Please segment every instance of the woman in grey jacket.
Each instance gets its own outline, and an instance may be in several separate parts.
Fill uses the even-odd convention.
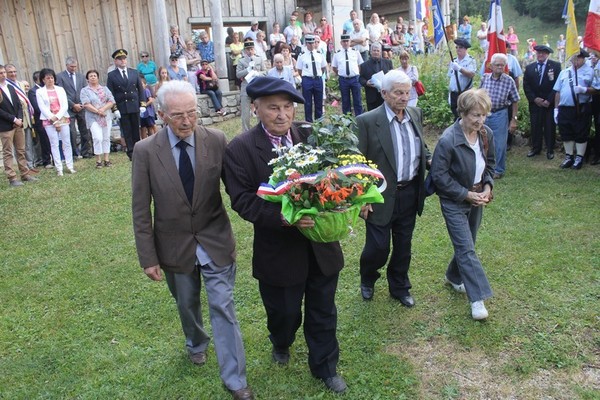
[[[492,291],[482,266],[475,252],[476,235],[483,215],[483,206],[492,202],[493,175],[495,163],[492,131],[483,123],[491,109],[491,101],[485,89],[472,89],[460,94],[457,103],[457,108],[460,118],[444,132],[435,149],[430,172],[440,200],[441,208],[454,249],[454,255],[446,270],[446,282],[459,292],[466,293],[471,304],[472,318],[478,321],[487,318],[488,314],[483,301],[492,296]]]

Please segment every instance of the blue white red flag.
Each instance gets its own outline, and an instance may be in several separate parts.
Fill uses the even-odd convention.
[[[425,19],[426,17],[426,0],[417,0],[416,3],[416,19],[421,21]]]
[[[442,13],[440,5],[438,0],[432,0],[432,8],[434,31],[434,43],[436,47],[441,40],[445,37],[444,28],[444,22]]]
[[[591,0],[590,3],[588,14],[586,22],[585,35],[583,41],[585,45],[588,49],[592,49],[600,52],[600,0]]]
[[[487,38],[489,45],[486,57],[485,72],[491,72],[490,63],[492,55],[496,53],[506,53],[506,40],[503,29],[503,17],[501,7],[501,0],[491,0],[489,13]]]

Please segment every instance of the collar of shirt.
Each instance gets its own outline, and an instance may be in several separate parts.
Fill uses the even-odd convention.
[[[278,148],[281,144],[281,140],[282,136],[278,136],[271,134],[261,122],[261,125],[269,140],[274,147],[274,148]],[[288,132],[284,135],[283,136],[286,136],[289,142],[289,143],[293,143],[290,130],[288,130]]]
[[[391,109],[388,105],[388,104],[384,102],[385,109],[386,111],[386,115],[389,123],[391,123],[396,116],[396,115]],[[400,123],[403,124],[411,120],[410,116],[406,111],[404,108],[403,113],[403,117]]]
[[[188,143],[188,145],[194,148],[195,144],[194,135],[192,135],[184,139],[180,139],[175,135],[170,126],[167,126],[167,133],[171,149],[173,149],[180,140],[183,140]]]

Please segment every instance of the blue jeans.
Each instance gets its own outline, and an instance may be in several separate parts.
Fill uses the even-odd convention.
[[[353,105],[355,116],[361,115],[363,111],[361,93],[361,87],[358,76],[354,77],[350,78],[339,77],[339,84],[341,93],[342,101],[342,110],[343,114],[351,113]],[[352,102],[351,99],[351,94],[352,96]]]
[[[305,120],[308,122],[313,122],[313,98],[314,100],[314,119],[317,120],[321,119],[323,110],[323,81],[321,77],[314,78],[308,77],[302,77],[302,92],[305,102],[304,106],[305,114]]]
[[[458,203],[444,198],[440,198],[441,209],[454,250],[454,255],[447,268],[446,277],[455,284],[464,283],[469,302],[484,300],[492,296],[492,291],[485,273],[475,251],[475,245],[477,232],[481,223],[483,212],[483,207],[474,207],[465,201]]]
[[[213,103],[216,112],[222,109],[222,93],[219,88],[215,90],[206,90],[200,93],[208,95],[211,99]]]
[[[508,109],[504,109],[493,113],[488,116],[485,123],[493,132],[495,151],[496,166],[495,167],[495,173],[500,174],[504,174],[506,169],[506,153],[507,147],[508,125]]]

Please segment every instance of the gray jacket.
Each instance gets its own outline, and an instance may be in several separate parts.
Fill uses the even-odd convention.
[[[458,119],[454,124],[446,129],[438,142],[434,152],[430,171],[437,193],[441,197],[457,202],[464,201],[475,180],[475,171],[476,165],[475,154],[469,145],[460,125]],[[484,137],[479,133],[480,148],[486,163],[481,184],[490,184],[493,188],[493,173],[495,165],[495,157],[493,135],[490,127],[484,126],[487,133],[488,148],[486,156],[484,152]]]

